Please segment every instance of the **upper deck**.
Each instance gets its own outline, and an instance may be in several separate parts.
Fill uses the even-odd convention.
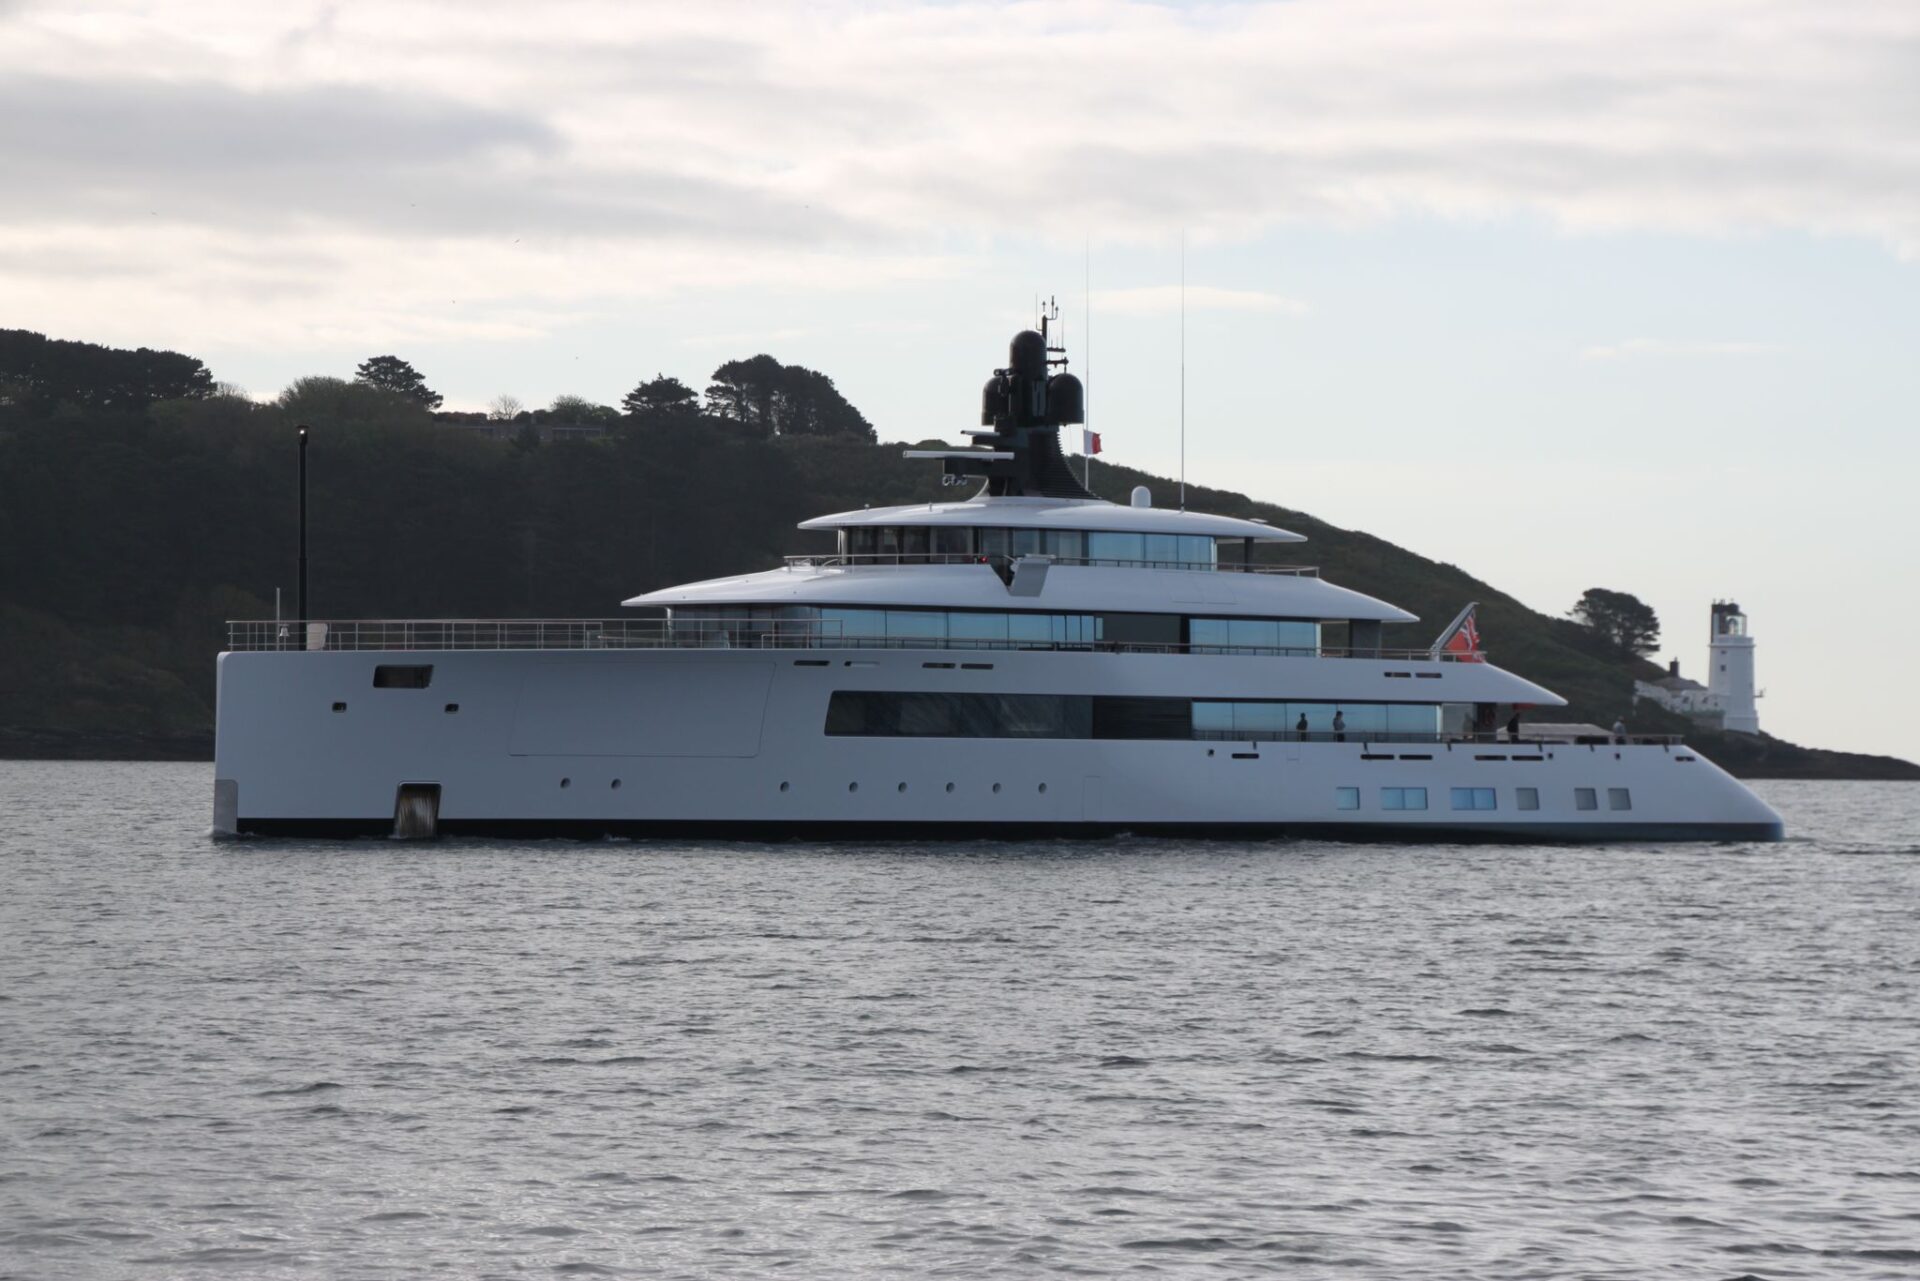
[[[1076,640],[877,636],[847,632],[831,620],[777,620],[763,630],[744,636],[739,622],[725,619],[388,619],[311,621],[305,624],[287,620],[229,620],[227,652],[413,652],[486,650],[801,649],[1023,650],[1086,653],[1184,654],[1263,657],[1360,658],[1405,663],[1454,664],[1478,660],[1447,652],[1371,647],[1240,645],[1229,643],[1184,644],[1092,639]]]

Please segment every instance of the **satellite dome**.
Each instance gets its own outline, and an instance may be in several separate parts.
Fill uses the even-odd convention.
[[[1047,385],[1047,411],[1050,422],[1056,425],[1077,424],[1084,422],[1084,390],[1081,381],[1073,374],[1061,373],[1049,379]]]
[[[1017,376],[1045,379],[1047,364],[1046,339],[1041,333],[1031,330],[1023,330],[1015,335],[1010,345],[1009,364],[1011,372]]]

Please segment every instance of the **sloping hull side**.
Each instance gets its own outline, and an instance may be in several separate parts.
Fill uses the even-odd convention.
[[[696,836],[774,839],[1096,836],[1117,833],[1436,841],[1770,840],[1781,836],[1780,818],[1741,784],[1683,747],[1327,742],[882,738],[826,736],[827,698],[837,689],[1190,696],[1205,698],[1354,698],[1361,661],[1031,652],[614,650],[228,653],[220,663],[215,831],[225,834],[350,836],[390,834],[401,787],[434,789],[440,834],[524,837]],[[373,672],[383,663],[433,667],[423,688],[376,687]],[[1389,789],[1426,788],[1426,810],[1388,809]],[[1453,788],[1475,788],[1476,809],[1454,810]],[[1382,681],[1377,697],[1392,698],[1406,683]]]

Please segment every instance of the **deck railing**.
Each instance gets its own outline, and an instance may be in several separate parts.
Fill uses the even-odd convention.
[[[811,555],[792,555],[784,557],[787,568],[850,568],[932,565],[988,565],[1007,570],[1023,557],[999,554],[961,553],[872,553],[846,554],[827,553]],[[1198,572],[1231,572],[1306,577],[1319,577],[1318,566],[1244,564],[1225,561],[1216,562],[1072,557],[1035,554],[1034,559],[1047,561],[1054,565],[1132,568]]]
[[[1684,737],[1675,735],[1631,734],[1620,739],[1610,734],[1588,735],[1569,733],[1524,734],[1518,740],[1499,733],[1437,732],[1371,732],[1351,729],[1341,732],[1316,728],[1303,733],[1291,730],[1231,730],[1195,729],[1195,740],[1261,744],[1349,742],[1367,747],[1398,745],[1438,745],[1453,750],[1469,750],[1489,760],[1529,759],[1543,747],[1624,745],[1679,745]]]
[[[1459,655],[1407,649],[1249,646],[1094,641],[1053,641],[845,635],[838,620],[678,620],[637,618],[608,620],[559,619],[455,620],[333,620],[323,621],[237,620],[228,622],[228,650],[236,652],[281,651],[391,651],[661,649],[870,649],[940,651],[1049,651],[1087,653],[1172,654],[1274,657],[1356,658],[1409,663],[1460,662]]]

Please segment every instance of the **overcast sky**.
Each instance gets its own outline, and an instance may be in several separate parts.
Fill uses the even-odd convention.
[[[1495,0],[1307,0],[1278,4],[193,3],[0,0],[0,326],[192,352],[258,396],[389,350],[412,360],[456,407],[575,393],[609,402],[657,371],[700,385],[720,360],[761,351],[826,370],[891,440],[956,435],[1037,294],[1056,295],[1111,458],[1157,470],[1178,468],[1180,244],[1186,241],[1188,475],[1384,535],[1560,613],[1593,584],[1636,592],[1657,606],[1684,671],[1703,676],[1708,602],[1736,596],[1752,615],[1769,730],[1817,745],[1913,755],[1920,700],[1899,652],[1920,629],[1913,579],[1920,349],[1920,5],[1910,0],[1628,0],[1581,6]]]

